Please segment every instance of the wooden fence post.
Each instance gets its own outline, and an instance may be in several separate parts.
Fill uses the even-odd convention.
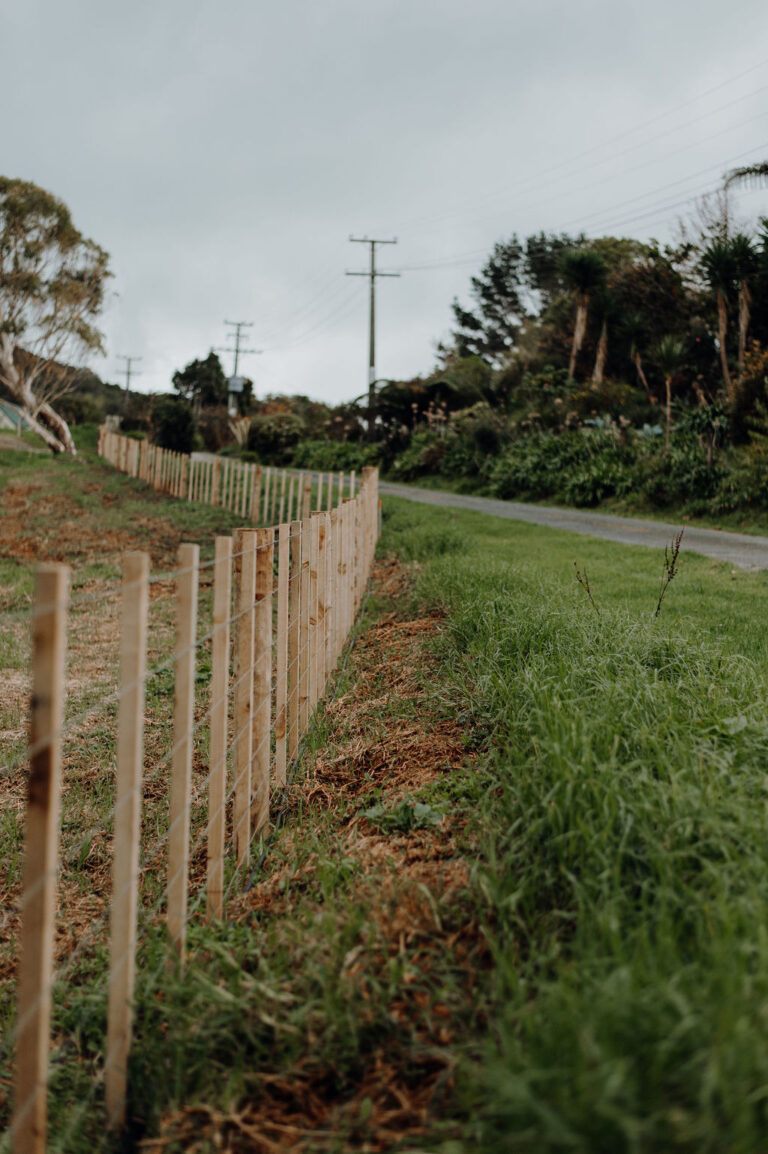
[[[269,466],[264,469],[263,506],[262,522],[266,525],[269,519],[269,510],[270,494],[272,475],[272,470]]]
[[[109,1127],[123,1127],[126,1113],[127,1064],[132,1032],[139,874],[140,823],[141,814],[147,633],[148,629],[150,557],[144,552],[130,552],[123,556],[123,584],[120,644],[120,690],[112,884],[112,900],[110,924],[110,963],[105,1081],[106,1109]]]
[[[61,776],[61,730],[64,713],[66,628],[69,591],[69,568],[63,565],[41,565],[36,573],[33,618],[33,678],[30,744],[30,766],[21,906],[20,960],[17,999],[17,1032],[15,1056],[13,1138],[13,1154],[45,1154],[47,1129],[47,1088],[52,991]]]
[[[215,544],[211,694],[210,715],[210,758],[208,804],[207,861],[207,920],[223,918],[223,889],[227,764],[229,673],[230,659],[230,635],[233,541],[228,537],[216,537]]]
[[[234,537],[235,547],[235,607],[237,618],[235,652],[235,735],[234,832],[238,867],[247,867],[250,853],[251,817],[252,732],[253,710],[254,602],[255,598],[256,530],[237,530]]]
[[[318,516],[317,589],[317,631],[316,654],[316,702],[324,698],[325,688],[325,637],[327,626],[326,616],[327,604],[326,581],[327,549],[327,529],[325,512],[321,511]]]
[[[287,775],[287,709],[288,687],[288,621],[290,550],[290,525],[281,522],[278,531],[277,617],[276,640],[275,758],[275,787],[279,789],[285,787]]]
[[[250,513],[250,521],[255,524],[259,522],[260,518],[261,491],[262,485],[262,465],[256,465],[253,476],[252,485],[252,493]]]
[[[287,475],[287,471],[283,468],[281,476],[281,484],[278,515],[278,524],[282,525],[284,521],[285,506]]]
[[[182,544],[178,549],[177,606],[173,739],[174,747],[171,773],[168,872],[168,895],[167,918],[169,932],[182,966],[185,958],[188,882],[191,775],[193,745],[199,550],[197,544]]]
[[[316,514],[312,514],[310,521],[310,571],[309,666],[309,713],[313,711],[317,701],[318,680],[317,661],[318,627],[318,571],[319,549],[319,520]]]
[[[291,521],[290,526],[290,552],[291,568],[289,585],[288,636],[289,692],[287,706],[287,723],[288,757],[291,762],[297,757],[299,740],[299,660],[301,597],[301,536],[302,526],[300,521]]]
[[[254,653],[253,759],[254,774],[253,789],[253,829],[256,834],[266,829],[269,819],[270,797],[271,725],[272,668],[273,567],[274,563],[274,529],[257,530],[258,548],[256,566]]]
[[[336,606],[336,524],[338,516],[337,510],[333,508],[326,516],[326,565],[325,578],[326,600],[325,655],[325,685],[327,686],[335,667],[334,637]]]
[[[289,524],[293,521],[294,517],[293,513],[294,499],[295,475],[292,471],[289,477],[289,483],[287,505],[286,520]]]
[[[301,524],[301,569],[300,592],[299,666],[299,738],[305,734],[308,726],[309,708],[310,600],[311,579],[310,574],[310,520],[304,520]]]

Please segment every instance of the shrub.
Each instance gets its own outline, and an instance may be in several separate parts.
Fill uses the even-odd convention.
[[[160,396],[155,398],[152,407],[153,442],[162,447],[176,452],[191,453],[195,446],[195,425],[192,407],[183,399],[170,396]]]
[[[291,464],[297,468],[306,469],[349,472],[353,470],[360,472],[364,466],[377,464],[378,452],[377,446],[368,446],[350,442],[317,440],[304,440],[297,443],[293,451]]]
[[[259,414],[251,419],[247,440],[247,449],[258,455],[259,459],[275,465],[284,465],[292,462],[294,448],[306,430],[306,424],[302,417],[290,411],[283,411],[266,414]]]

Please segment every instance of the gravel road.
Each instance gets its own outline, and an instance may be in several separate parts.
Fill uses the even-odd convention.
[[[421,489],[412,486],[380,482],[380,493],[424,503],[470,510],[509,519],[518,520],[628,544],[662,548],[670,542],[673,533],[685,527],[685,549],[749,570],[768,569],[768,537],[764,537],[692,527],[688,525],[643,520],[581,510],[557,508]]]

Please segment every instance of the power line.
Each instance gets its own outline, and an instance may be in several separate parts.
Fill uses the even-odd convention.
[[[397,243],[397,238],[390,239],[356,238],[350,235],[349,242],[366,244],[370,245],[370,267],[369,272],[346,272],[346,276],[364,276],[369,278],[370,284],[369,348],[368,405],[368,429],[369,439],[373,438],[374,429],[376,372],[375,367],[375,282],[378,277],[399,277],[401,273],[386,273],[376,270],[375,257],[376,245],[393,245]]]

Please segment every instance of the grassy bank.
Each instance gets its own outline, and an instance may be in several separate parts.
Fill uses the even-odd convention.
[[[388,530],[407,552],[419,553],[431,539],[436,556],[422,572],[417,596],[449,613],[441,645],[442,665],[482,751],[483,778],[472,772],[452,798],[473,813],[479,852],[472,885],[496,965],[487,985],[495,1008],[486,1040],[465,1063],[463,1087],[470,1116],[462,1149],[561,1151],[762,1150],[768,1087],[766,939],[762,915],[768,895],[765,772],[768,738],[767,576],[745,575],[693,556],[686,557],[657,622],[651,618],[661,569],[659,556],[450,512],[425,514],[396,505]],[[588,568],[599,617],[573,578],[572,560]]]
[[[220,926],[194,922],[186,975],[170,971],[162,921],[146,916],[141,927],[130,1129],[123,1148],[178,1150],[378,1150],[590,1152],[761,1151],[768,1120],[768,941],[761,914],[768,898],[765,765],[768,754],[768,574],[742,572],[685,552],[658,619],[653,619],[662,567],[660,554],[472,514],[387,499],[381,553],[402,563],[379,566],[376,589],[332,701],[318,720],[289,792],[280,800],[280,823]],[[51,1105],[55,1148],[85,1152],[105,1145],[101,1097],[105,1003],[103,947],[84,954],[57,993]],[[151,495],[134,481],[104,472],[106,499],[82,510],[81,530],[139,500],[146,516],[188,534],[201,510]],[[70,866],[73,886],[102,864],[102,844]],[[45,538],[45,509],[27,494],[39,532],[53,550],[56,503]],[[574,577],[573,561],[588,572],[598,615]],[[80,466],[51,462],[54,479]],[[84,471],[74,489],[99,480]],[[112,752],[98,754],[105,775]]]

